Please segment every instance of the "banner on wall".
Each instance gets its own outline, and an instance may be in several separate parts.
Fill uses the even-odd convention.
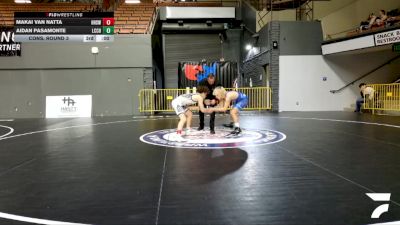
[[[210,73],[214,74],[216,77],[217,83],[223,86],[228,88],[233,87],[234,81],[238,77],[237,64],[236,62],[221,62],[180,62],[178,72],[178,88],[194,87],[198,85],[198,83],[206,79]]]
[[[14,33],[13,28],[8,28],[0,27],[0,56],[21,56],[21,43],[19,42],[15,42],[14,39]]]
[[[56,118],[77,117],[91,117],[92,113],[92,95],[72,95],[68,96],[46,96],[46,118]]]
[[[386,32],[379,33],[374,35],[375,43],[376,46],[384,45],[389,44],[400,42],[400,29],[396,29],[398,30],[394,30]]]

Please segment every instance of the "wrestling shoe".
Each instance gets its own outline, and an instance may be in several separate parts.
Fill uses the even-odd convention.
[[[192,129],[186,129],[185,132],[185,136],[187,136],[191,134],[192,133],[193,133]]]
[[[240,128],[241,127],[235,127],[235,128],[230,134],[234,135],[238,135],[242,132]]]
[[[234,123],[232,122],[228,124],[223,124],[224,127],[233,128],[234,127]]]
[[[235,137],[240,136],[242,131],[241,130],[239,127],[235,127],[235,129],[224,137],[230,138],[228,137]]]
[[[172,136],[171,134],[169,139],[170,141],[181,142],[186,142],[187,140],[180,135],[176,134],[173,134]]]

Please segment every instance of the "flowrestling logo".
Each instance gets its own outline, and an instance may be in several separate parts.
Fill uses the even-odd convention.
[[[225,137],[233,130],[223,127],[215,127],[216,134],[212,134],[208,131],[200,131],[194,130],[182,137],[186,140],[182,142],[175,141],[174,135],[176,135],[176,129],[171,129],[159,130],[145,134],[140,137],[141,141],[149,144],[168,147],[198,149],[210,149],[231,148],[235,148],[255,146],[277,143],[286,139],[286,135],[280,132],[272,130],[243,130],[241,135],[236,137]]]
[[[379,218],[382,214],[389,211],[389,205],[391,193],[367,193],[365,194],[373,200],[373,201],[380,202],[384,202],[388,204],[383,204],[377,207],[372,213],[371,218],[375,219]]]

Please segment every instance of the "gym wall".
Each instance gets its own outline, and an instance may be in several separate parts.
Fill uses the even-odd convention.
[[[113,43],[68,43],[63,44],[51,43],[22,43],[22,57],[0,57],[0,118],[45,118],[45,96],[62,95],[92,95],[92,116],[113,116],[138,114],[138,91],[145,87],[152,87],[152,60],[151,35],[120,36],[116,35]],[[94,45],[99,48],[99,54],[92,54],[91,49]]]
[[[389,51],[381,51],[377,52],[357,53],[324,57],[320,55],[298,56],[280,56],[280,64],[279,111],[341,111],[352,108],[355,101],[360,95],[358,85],[363,82],[366,83],[388,83],[392,82],[399,77],[400,65],[400,58],[373,73],[340,92],[335,94],[330,93],[330,90],[336,90],[353,81],[359,77],[383,64],[397,55]]]

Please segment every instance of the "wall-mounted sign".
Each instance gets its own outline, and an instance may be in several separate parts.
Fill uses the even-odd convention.
[[[15,42],[14,39],[14,33],[13,28],[0,28],[0,56],[21,56],[21,45],[19,42]]]
[[[383,45],[400,42],[400,29],[396,29],[398,30],[394,30],[386,32],[379,33],[374,35],[375,39],[375,45],[378,46]]]
[[[92,95],[72,95],[68,96],[46,96],[46,118],[55,118],[76,117],[91,117],[92,113]]]

